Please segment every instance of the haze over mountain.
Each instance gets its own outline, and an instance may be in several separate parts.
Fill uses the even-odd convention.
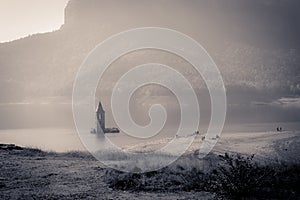
[[[0,102],[3,107],[8,104],[27,103],[70,103],[72,92],[73,83],[80,65],[91,50],[100,42],[112,35],[133,28],[151,26],[175,29],[192,37],[205,47],[216,62],[223,76],[228,94],[228,122],[286,121],[300,121],[300,37],[300,14],[298,10],[300,6],[300,2],[296,0],[226,0],[158,0],[154,1],[144,0],[71,0],[65,10],[65,23],[60,30],[49,33],[35,35],[11,42],[0,44]],[[135,65],[150,62],[158,62],[167,64],[179,70],[193,83],[198,95],[204,98],[202,106],[205,114],[209,113],[209,99],[203,96],[207,95],[204,84],[200,76],[194,72],[190,65],[174,55],[157,51],[147,50],[124,56],[114,63],[99,86],[99,90],[106,102],[113,84],[122,74]],[[151,102],[155,100],[169,103],[169,93],[148,87],[143,89],[136,101],[141,103],[146,90],[151,97],[145,101]],[[0,118],[8,118],[8,113],[2,112]]]

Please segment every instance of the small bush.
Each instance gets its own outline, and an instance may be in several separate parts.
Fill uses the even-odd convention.
[[[194,168],[187,170],[179,165],[175,167],[167,167],[157,171],[137,174],[135,173],[131,173],[121,172],[116,170],[110,169],[106,169],[105,180],[111,187],[118,189],[124,190],[147,191],[175,191],[182,190],[180,191],[201,190],[203,187],[203,179],[202,181],[204,175],[201,170]]]
[[[95,160],[95,159],[90,153],[81,151],[69,151],[69,152],[58,154],[61,156],[65,156],[75,158],[84,159],[91,160]]]
[[[254,162],[253,159],[254,155],[248,156],[242,156],[238,154],[234,155],[225,154],[225,156],[220,156],[223,161],[213,172],[207,180],[207,186],[206,190],[213,191],[221,197],[225,197],[227,199],[289,199],[295,199],[299,198],[298,188],[300,187],[300,170],[299,166],[291,166],[282,164],[278,165],[261,166]]]
[[[260,167],[253,162],[254,155],[248,156],[249,157],[238,155],[230,155],[226,153],[225,156],[220,156],[224,163],[220,164],[219,165],[216,170],[214,170],[209,180],[210,182],[210,189],[218,193],[219,195],[229,197],[232,199],[240,199],[240,198],[252,196],[256,191],[261,189],[270,176],[274,175],[275,171],[268,167]]]

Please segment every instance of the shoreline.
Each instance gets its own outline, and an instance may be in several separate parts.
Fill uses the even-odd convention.
[[[192,189],[184,190],[180,189],[170,190],[169,186],[162,186],[161,190],[148,191],[142,186],[131,189],[127,187],[116,188],[113,184],[121,181],[125,178],[125,182],[132,181],[130,173],[120,173],[105,166],[94,158],[89,152],[79,151],[71,151],[62,153],[50,151],[43,151],[39,149],[22,147],[11,144],[0,144],[0,199],[26,199],[30,198],[49,199],[57,198],[62,199],[87,198],[94,199],[139,199],[142,197],[147,200],[160,199],[212,199],[216,198],[216,193],[212,191],[207,192],[203,190]],[[177,185],[168,179],[172,177],[176,180],[180,177],[185,176],[195,176],[193,169],[200,170],[198,175],[208,174],[216,168],[223,164],[224,153],[247,155],[251,154],[250,149],[254,152],[258,152],[254,157],[254,162],[259,162],[273,170],[278,168],[280,172],[288,166],[295,167],[286,173],[292,174],[298,180],[300,175],[294,174],[294,171],[300,169],[300,154],[299,150],[300,136],[298,132],[296,133],[266,133],[251,135],[247,137],[237,137],[228,142],[226,137],[221,138],[212,153],[203,160],[199,160],[193,151],[188,154],[183,156],[170,166],[151,174],[154,177],[141,180],[134,178],[134,181],[140,181],[157,185],[156,181],[161,184],[160,179],[165,179],[166,183]],[[205,162],[202,168],[198,168],[201,162]],[[107,178],[111,178],[112,183],[106,182]],[[288,189],[284,189],[283,193],[290,192]],[[291,183],[282,183],[284,184],[288,185]],[[140,182],[133,182],[136,184]]]

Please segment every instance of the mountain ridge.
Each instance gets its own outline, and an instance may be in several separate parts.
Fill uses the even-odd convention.
[[[89,52],[100,42],[112,35],[131,28],[146,26],[158,26],[175,29],[191,36],[201,43],[216,60],[221,60],[225,57],[218,57],[229,48],[233,49],[231,44],[236,44],[236,50],[254,47],[260,49],[265,49],[279,52],[275,49],[282,49],[287,52],[300,46],[294,36],[299,32],[299,27],[292,27],[290,20],[293,16],[296,20],[292,23],[300,22],[300,15],[287,10],[296,5],[297,1],[272,1],[267,0],[261,1],[242,1],[232,0],[226,4],[218,0],[211,1],[205,0],[190,0],[186,1],[176,0],[159,0],[154,3],[147,0],[118,0],[114,1],[104,0],[89,0],[85,1],[71,0],[65,10],[65,23],[59,30],[48,33],[34,35],[15,41],[0,44],[0,91],[5,94],[0,97],[0,102],[21,101],[27,98],[43,96],[59,96],[63,95],[70,96],[72,91],[72,85],[78,69],[80,65]],[[273,32],[273,36],[264,33]],[[289,31],[285,26],[291,26]],[[269,20],[273,17],[278,20]],[[278,46],[272,50],[273,45]],[[241,55],[236,55],[238,60]],[[281,39],[285,36],[289,39]],[[219,62],[221,66],[226,64]],[[256,65],[254,62],[249,65]],[[277,57],[282,55],[272,55]],[[264,43],[273,43],[267,45]]]

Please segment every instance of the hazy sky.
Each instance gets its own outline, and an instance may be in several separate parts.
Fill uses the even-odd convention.
[[[0,0],[0,42],[11,41],[19,38],[24,37],[30,34],[51,31],[59,28],[63,24],[64,20],[64,9],[66,5],[69,0]]]

